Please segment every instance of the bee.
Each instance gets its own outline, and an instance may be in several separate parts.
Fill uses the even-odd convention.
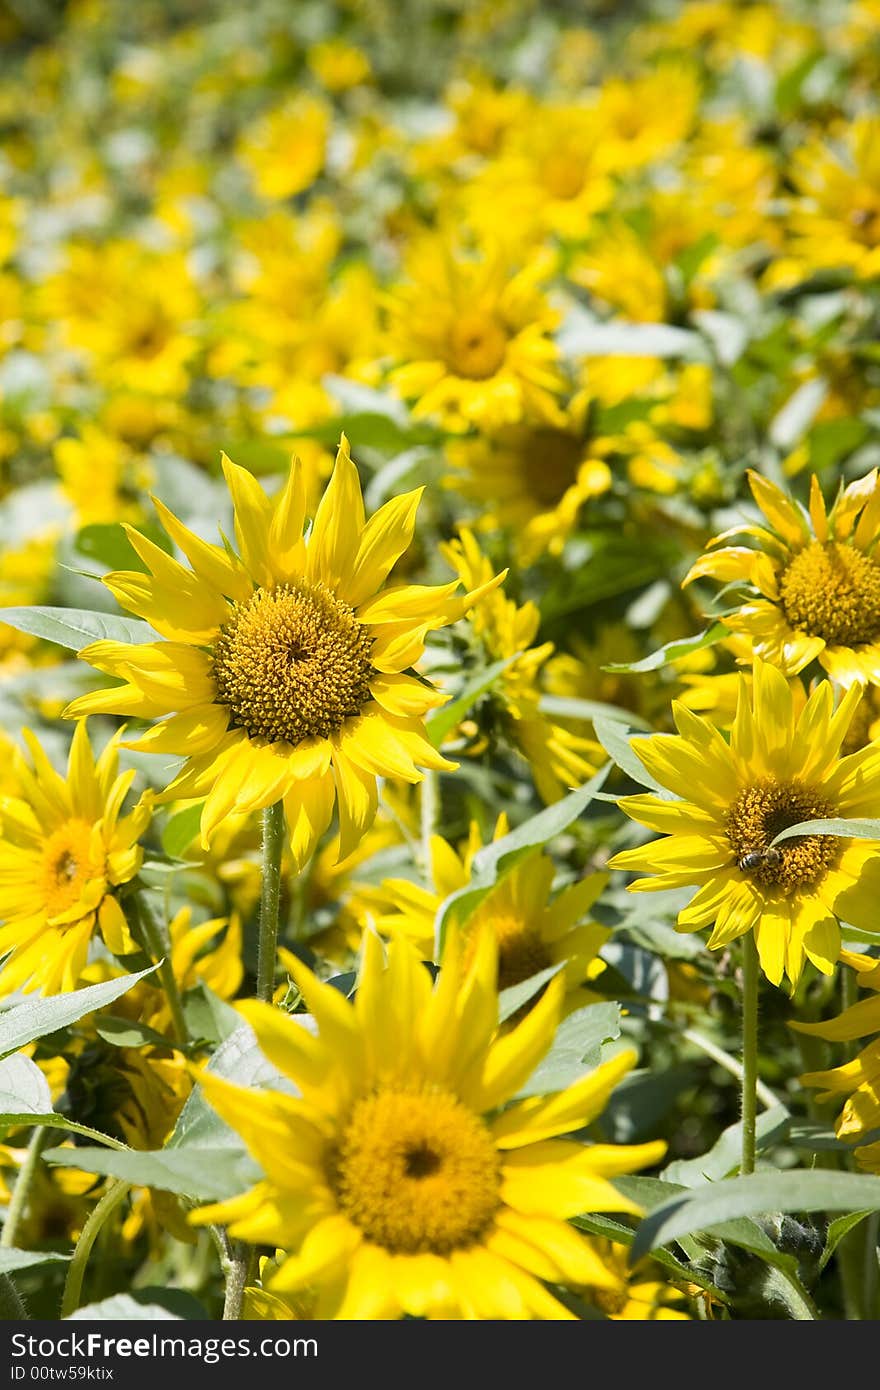
[[[763,851],[750,851],[737,860],[737,867],[743,872],[748,872],[758,869],[763,866],[770,868],[778,868],[782,861],[782,853],[778,847],[772,846]]]

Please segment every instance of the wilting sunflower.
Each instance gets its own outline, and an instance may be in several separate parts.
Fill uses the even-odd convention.
[[[777,985],[785,972],[794,985],[802,972],[805,955],[822,973],[831,974],[840,951],[840,919],[867,931],[877,931],[877,843],[816,833],[771,844],[781,830],[808,820],[880,816],[880,748],[872,744],[843,758],[838,755],[861,696],[861,687],[851,687],[834,711],[831,684],[823,680],[796,715],[789,685],[777,669],[757,661],[751,690],[743,677],[729,745],[714,725],[674,701],[673,712],[679,735],[657,735],[631,741],[634,751],[652,776],[682,800],[643,794],[623,798],[620,804],[629,816],[668,837],[615,855],[609,867],[649,873],[629,886],[636,892],[698,885],[699,891],[678,916],[679,931],[694,931],[714,924],[708,946],[718,948],[753,929],[764,974]]]
[[[19,795],[0,797],[1,830],[0,849],[0,954],[9,955],[0,972],[4,992],[20,989],[48,994],[75,989],[86,963],[90,941],[96,924],[109,950],[118,956],[136,949],[114,889],[135,877],[144,856],[137,843],[151,817],[151,795],[146,792],[127,816],[120,815],[135,772],[118,772],[118,736],[111,739],[95,761],[84,720],[74,730],[66,778],[55,771],[35,736],[25,730],[34,768],[20,755],[16,767]]]
[[[392,942],[386,969],[379,939],[367,933],[360,984],[353,1003],[299,965],[295,978],[319,1027],[318,1037],[270,1005],[240,1005],[268,1057],[298,1086],[299,1095],[244,1089],[206,1073],[202,1078],[209,1100],[242,1137],[265,1171],[265,1180],[248,1193],[200,1211],[196,1220],[227,1223],[232,1236],[290,1252],[269,1285],[272,1292],[315,1291],[319,1318],[361,1319],[394,1318],[404,1314],[441,1318],[564,1319],[572,1316],[544,1285],[618,1289],[620,1281],[565,1219],[582,1211],[634,1210],[607,1179],[658,1161],[665,1145],[616,1146],[565,1141],[557,1137],[585,1127],[600,1113],[612,1089],[635,1061],[633,1052],[621,1053],[558,1094],[509,1102],[550,1047],[558,1022],[564,982],[557,976],[528,1015],[512,1031],[497,1035],[496,950],[491,934],[484,934],[469,966],[463,966],[461,944],[452,936],[436,983],[408,942]]]
[[[287,481],[275,497],[268,498],[251,473],[224,458],[225,475],[233,497],[239,554],[202,541],[157,500],[162,524],[190,562],[190,570],[130,527],[126,533],[150,572],[113,572],[103,580],[121,604],[149,622],[167,640],[139,645],[100,640],[79,653],[84,659],[125,684],[77,698],[65,712],[68,716],[97,711],[161,719],[131,747],[187,757],[185,767],[157,800],[206,796],[200,824],[203,846],[228,813],[254,811],[283,799],[296,866],[306,861],[339,804],[340,859],[349,854],[376,816],[378,776],[421,781],[420,768],[454,768],[425,738],[422,717],[446,698],[407,670],[422,655],[426,633],[459,617],[479,593],[454,597],[458,581],[438,586],[397,585],[380,592],[387,575],[411,541],[421,488],[388,502],[366,521],[358,476],[345,437],[307,539],[303,536],[305,498],[299,461],[293,460]]]
[[[856,1144],[880,1127],[880,1037],[874,1037],[853,1059],[836,1068],[804,1074],[799,1079],[805,1085],[823,1088],[816,1100],[824,1102],[847,1097],[835,1124],[837,1138]],[[840,957],[844,964],[858,971],[857,982],[862,987],[874,991],[873,996],[859,1001],[845,1010],[836,1018],[813,1024],[793,1022],[789,1025],[798,1031],[834,1042],[849,1042],[880,1033],[880,962],[875,958],[843,950]],[[880,1141],[875,1140],[856,1148],[855,1155],[860,1167],[870,1172],[880,1173]]]
[[[729,629],[750,636],[755,655],[794,675],[816,658],[834,680],[847,687],[855,681],[880,685],[880,565],[874,552],[880,535],[880,491],[876,469],[839,492],[830,512],[826,507],[817,479],[812,477],[809,516],[777,487],[754,471],[748,473],[751,490],[770,526],[743,525],[714,538],[712,546],[738,533],[758,541],[758,549],[737,546],[708,551],[692,566],[684,584],[706,575],[722,582],[748,584],[758,595],[724,620]]]
[[[527,855],[487,896],[461,929],[466,941],[465,951],[474,949],[484,929],[497,939],[499,989],[519,984],[551,966],[563,964],[566,988],[563,1012],[568,1012],[597,1000],[585,983],[597,977],[606,967],[597,954],[611,933],[597,923],[583,920],[607,884],[607,874],[593,874],[551,895],[556,868],[547,854]],[[430,837],[431,885],[427,886],[404,879],[386,879],[378,889],[361,891],[360,902],[369,904],[376,928],[388,936],[404,935],[426,960],[434,956],[435,918],[445,898],[468,883],[474,856],[482,846],[478,828],[474,822],[462,854],[438,834]],[[495,840],[507,833],[507,818],[502,814],[496,827]]]

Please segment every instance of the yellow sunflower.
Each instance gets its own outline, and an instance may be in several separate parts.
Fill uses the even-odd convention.
[[[436,983],[411,945],[399,939],[390,945],[387,969],[378,937],[367,933],[360,985],[353,1003],[299,965],[296,980],[319,1027],[318,1037],[270,1005],[240,1005],[269,1058],[297,1083],[299,1095],[243,1089],[206,1073],[202,1078],[209,1100],[244,1139],[266,1176],[251,1192],[199,1211],[197,1221],[227,1223],[231,1236],[287,1250],[288,1256],[270,1282],[270,1293],[316,1292],[318,1318],[383,1319],[406,1314],[439,1318],[564,1319],[572,1316],[545,1285],[617,1289],[621,1281],[565,1219],[581,1211],[634,1210],[607,1179],[659,1160],[663,1142],[632,1146],[582,1144],[557,1137],[584,1128],[599,1114],[614,1086],[635,1062],[633,1052],[623,1052],[560,1093],[509,1102],[551,1045],[559,1018],[564,983],[558,976],[526,1017],[511,1031],[497,1035],[496,945],[486,932],[468,967],[463,966],[461,943],[452,937]]]
[[[754,654],[794,675],[816,658],[833,679],[846,687],[854,682],[880,684],[880,565],[874,552],[880,535],[880,490],[876,469],[842,489],[828,511],[816,477],[812,476],[809,517],[773,483],[751,470],[748,476],[753,494],[769,525],[743,525],[716,537],[713,546],[739,532],[758,542],[758,549],[735,545],[707,551],[691,568],[683,583],[707,576],[723,582],[749,585],[757,596],[723,619],[730,630],[750,636]]]
[[[460,526],[458,538],[439,547],[441,553],[470,591],[477,593],[471,619],[474,635],[488,662],[509,660],[491,695],[501,725],[511,743],[529,763],[539,795],[547,804],[558,800],[565,792],[589,779],[605,759],[601,746],[594,740],[568,728],[564,723],[546,718],[540,710],[542,669],[555,648],[549,641],[532,647],[540,626],[540,613],[536,604],[530,601],[518,606],[514,600],[489,588],[493,568],[470,529]]]
[[[547,854],[533,854],[524,859],[490,892],[462,928],[467,950],[474,948],[484,929],[496,937],[498,954],[498,982],[501,989],[516,985],[552,966],[563,964],[566,989],[563,1010],[566,1014],[597,999],[585,983],[596,978],[605,968],[597,953],[610,936],[609,930],[594,922],[583,920],[607,884],[608,875],[593,874],[551,895],[556,868]],[[447,896],[468,884],[473,856],[482,846],[478,828],[474,822],[462,854],[438,834],[430,838],[432,885],[427,886],[404,879],[387,880],[370,895],[375,926],[383,934],[406,937],[426,960],[434,956],[435,916]],[[502,814],[496,828],[495,839],[507,834],[507,819]]]
[[[146,792],[127,816],[120,813],[136,773],[118,771],[118,736],[111,739],[95,761],[84,720],[74,730],[66,778],[55,771],[35,736],[25,730],[34,768],[19,754],[16,770],[19,794],[0,797],[0,919],[0,953],[8,957],[0,972],[0,979],[7,993],[20,989],[48,994],[75,989],[84,967],[96,924],[110,952],[119,955],[136,950],[114,890],[137,875],[144,854],[137,844],[151,817],[151,794]]]
[[[409,279],[395,288],[389,300],[388,350],[396,364],[389,381],[404,399],[414,401],[414,416],[437,415],[449,429],[464,431],[471,425],[494,429],[517,423],[527,416],[558,424],[563,418],[557,400],[563,384],[558,365],[559,352],[550,334],[559,320],[541,290],[551,268],[541,257],[514,271],[505,252],[488,250],[477,258],[454,253],[438,241],[429,240],[415,248],[408,265]]]
[[[483,591],[456,597],[457,580],[440,586],[396,585],[380,591],[394,564],[411,543],[421,488],[390,501],[366,521],[358,475],[343,437],[332,476],[319,505],[308,538],[304,537],[305,499],[300,463],[294,458],[285,486],[271,499],[252,475],[224,457],[225,475],[233,498],[239,554],[201,540],[156,499],[162,524],[192,565],[190,570],[132,528],[126,528],[131,543],[151,572],[111,572],[103,581],[122,605],[148,621],[165,640],[141,645],[98,640],[79,655],[124,684],[78,697],[65,712],[69,717],[96,711],[160,720],[130,747],[187,757],[186,765],[157,801],[205,796],[200,828],[204,847],[228,813],[262,809],[283,799],[296,867],[306,862],[338,803],[341,859],[351,853],[377,812],[377,776],[419,782],[422,768],[451,769],[424,736],[422,717],[446,698],[407,670],[421,657],[427,632],[458,618]]]
[[[743,677],[729,745],[713,724],[674,702],[673,713],[679,733],[632,740],[632,748],[651,775],[681,800],[642,794],[623,798],[620,804],[629,816],[668,837],[615,855],[609,867],[648,873],[630,885],[632,892],[698,886],[699,892],[678,916],[678,930],[689,932],[714,924],[708,946],[718,948],[753,930],[762,968],[774,985],[786,974],[794,985],[802,972],[805,955],[822,973],[831,974],[840,951],[840,919],[868,932],[877,930],[877,843],[816,834],[795,837],[771,846],[781,830],[808,820],[880,816],[880,748],[872,745],[842,758],[838,754],[861,696],[861,687],[851,687],[834,710],[830,682],[823,681],[796,714],[789,685],[777,669],[757,661],[751,690]]]
[[[495,433],[453,442],[447,451],[454,471],[446,481],[448,486],[481,505],[480,529],[503,529],[508,532],[523,564],[531,563],[545,551],[558,556],[588,502],[608,492],[612,484],[612,472],[602,456],[609,441],[588,439],[586,424],[588,399],[584,393],[571,405],[560,424],[524,422]]]
[[[880,1038],[874,1037],[853,1059],[836,1068],[804,1074],[799,1079],[805,1085],[823,1088],[817,1100],[822,1102],[847,1098],[834,1126],[837,1137],[848,1142],[858,1143],[880,1127]],[[876,958],[843,950],[840,961],[857,971],[857,984],[874,992],[872,996],[858,1001],[836,1018],[813,1024],[793,1022],[789,1025],[800,1032],[835,1042],[849,1042],[880,1033],[880,962]],[[859,1166],[867,1171],[880,1174],[880,1141],[875,1140],[857,1147],[855,1154]]]

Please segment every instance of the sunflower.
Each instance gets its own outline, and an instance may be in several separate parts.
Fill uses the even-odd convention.
[[[316,1291],[320,1318],[367,1319],[415,1316],[490,1319],[564,1319],[572,1316],[544,1284],[619,1289],[620,1281],[565,1219],[581,1211],[634,1210],[607,1179],[659,1160],[663,1142],[636,1146],[590,1145],[558,1139],[591,1123],[636,1057],[625,1051],[558,1094],[509,1102],[551,1045],[559,1018],[564,982],[557,976],[534,1008],[512,1031],[497,1036],[496,950],[490,933],[483,934],[468,966],[453,934],[436,983],[409,942],[394,941],[385,968],[380,940],[368,932],[359,987],[354,1003],[300,965],[295,976],[319,1028],[318,1037],[270,1006],[248,1003],[240,1006],[268,1056],[298,1087],[298,1095],[243,1089],[206,1073],[202,1078],[209,1101],[242,1136],[266,1174],[254,1190],[197,1213],[198,1222],[226,1222],[232,1236],[290,1252],[270,1284],[270,1292]]]
[[[799,1078],[803,1085],[821,1087],[823,1093],[816,1098],[820,1103],[847,1097],[835,1124],[835,1133],[840,1140],[857,1143],[880,1128],[880,1037],[874,1037],[853,1059],[836,1068],[804,1074]],[[797,1031],[833,1042],[848,1042],[880,1033],[880,962],[876,958],[843,950],[840,961],[858,972],[857,984],[874,992],[872,996],[858,1001],[835,1018],[814,1024],[791,1022],[790,1026]],[[875,1140],[856,1148],[855,1155],[860,1166],[867,1171],[880,1174],[880,1141]]]
[[[593,874],[551,896],[556,867],[546,854],[532,854],[516,865],[486,897],[462,928],[468,949],[474,949],[483,929],[493,934],[497,941],[499,989],[517,985],[553,965],[563,965],[566,988],[563,1010],[566,1014],[597,999],[584,983],[597,977],[605,968],[597,953],[611,933],[595,922],[582,921],[607,884],[607,874]],[[474,822],[462,854],[438,834],[430,837],[432,888],[403,879],[387,880],[371,894],[376,928],[385,935],[406,937],[426,960],[433,958],[435,917],[446,897],[468,884],[473,857],[482,846],[478,828]],[[507,818],[502,814],[496,827],[495,840],[507,833]]]
[[[157,801],[206,796],[200,823],[204,847],[228,813],[253,811],[284,800],[295,866],[306,862],[338,803],[341,859],[349,855],[376,816],[378,776],[421,781],[420,768],[454,768],[425,738],[422,717],[446,698],[406,670],[422,655],[426,633],[459,617],[481,592],[454,597],[457,581],[439,586],[397,585],[379,592],[388,574],[411,541],[421,488],[388,502],[366,522],[358,474],[343,435],[334,471],[319,505],[307,540],[303,535],[305,500],[300,464],[294,458],[286,483],[274,498],[267,497],[252,474],[224,457],[224,472],[233,498],[239,554],[203,541],[157,500],[156,506],[164,527],[191,563],[190,570],[129,526],[126,534],[150,572],[112,572],[103,580],[120,603],[150,623],[166,641],[136,645],[101,640],[79,652],[83,659],[125,684],[81,696],[64,711],[68,717],[91,712],[122,713],[160,721],[129,747],[187,757],[184,767]]]
[[[816,137],[794,154],[792,178],[799,196],[795,199],[789,218],[793,272],[797,267],[801,275],[824,269],[847,270],[860,279],[871,280],[880,272],[880,117],[865,114],[848,124],[834,147]]]
[[[494,433],[451,443],[448,452],[454,472],[446,481],[447,485],[481,505],[480,529],[502,528],[509,533],[522,562],[527,565],[545,552],[558,556],[588,502],[610,491],[613,476],[601,453],[609,441],[587,439],[586,417],[589,401],[584,393],[570,406],[561,424],[525,422]]]
[[[609,867],[649,873],[629,886],[635,892],[699,885],[697,894],[678,916],[678,930],[688,932],[714,925],[708,946],[718,948],[753,929],[763,972],[776,985],[786,973],[794,986],[802,972],[805,955],[823,974],[831,974],[840,951],[840,919],[867,931],[876,931],[877,843],[818,834],[793,837],[773,847],[772,842],[783,829],[809,820],[880,815],[880,748],[872,745],[841,758],[838,753],[861,697],[861,687],[851,687],[834,710],[830,682],[822,681],[796,715],[789,684],[777,669],[757,660],[751,690],[743,677],[729,745],[711,722],[673,702],[677,734],[634,739],[631,746],[650,774],[682,800],[668,800],[648,793],[626,797],[619,803],[629,816],[668,837],[615,855]]]
[[[540,626],[540,611],[533,601],[518,606],[514,600],[489,588],[493,568],[470,529],[460,526],[458,538],[440,545],[440,552],[470,590],[478,594],[471,618],[474,636],[488,663],[508,660],[492,694],[493,709],[511,743],[530,765],[539,796],[549,804],[561,798],[566,791],[590,778],[604,760],[604,752],[598,742],[545,717],[540,710],[542,669],[555,648],[550,642],[532,646]]]
[[[448,429],[464,431],[471,425],[494,429],[517,423],[529,416],[554,424],[564,420],[556,399],[563,385],[558,366],[559,352],[550,334],[559,320],[541,291],[551,267],[538,256],[520,269],[512,269],[507,253],[494,249],[472,257],[454,253],[436,240],[426,240],[410,255],[408,280],[394,289],[389,301],[389,352],[396,363],[389,380],[404,399],[414,401],[414,416],[437,415]]]
[[[827,509],[816,477],[812,476],[809,517],[775,485],[752,470],[748,476],[753,494],[769,526],[743,525],[714,539],[712,546],[738,532],[759,542],[757,549],[737,545],[707,552],[693,565],[683,583],[707,576],[725,583],[748,584],[757,596],[723,619],[730,630],[749,635],[755,655],[794,675],[816,658],[833,679],[846,687],[854,682],[880,684],[880,566],[874,553],[880,534],[880,490],[876,469],[840,491],[831,509]]]
[[[151,793],[145,793],[126,817],[120,814],[135,773],[118,771],[118,736],[111,739],[95,761],[84,720],[74,730],[66,778],[55,771],[35,736],[24,730],[34,768],[19,754],[16,769],[19,794],[0,797],[0,919],[0,954],[9,956],[0,970],[0,979],[7,993],[20,989],[48,994],[75,989],[86,963],[89,944],[96,926],[110,952],[120,956],[136,949],[114,890],[137,875],[144,854],[137,844],[151,817]]]

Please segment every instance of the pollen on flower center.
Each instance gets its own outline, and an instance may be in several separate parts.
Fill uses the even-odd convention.
[[[874,641],[880,634],[880,565],[862,551],[850,545],[815,541],[797,554],[783,571],[780,580],[781,603],[787,620],[795,630],[823,638],[828,644],[853,646]]]
[[[810,835],[794,837],[770,849],[772,842],[782,829],[810,820],[826,819],[837,814],[836,806],[817,789],[794,780],[785,782],[765,777],[743,789],[728,812],[726,822],[727,835],[736,860],[742,872],[754,882],[790,893],[818,882],[837,862],[842,843],[838,837],[827,835]]]
[[[371,637],[350,608],[321,583],[296,580],[271,590],[259,588],[248,602],[234,604],[229,621],[222,628],[213,650],[213,670],[218,702],[230,708],[232,726],[244,729],[249,737],[297,744],[309,737],[329,737],[349,718],[357,715],[370,699],[369,683],[374,671],[370,663]]]
[[[92,845],[92,827],[84,820],[72,819],[61,825],[48,839],[43,847],[42,892],[49,918],[66,911],[78,900],[85,882],[103,873],[103,855],[97,857]]]
[[[494,316],[476,311],[461,315],[455,322],[449,334],[448,347],[448,364],[457,375],[469,378],[483,379],[493,376],[501,366],[505,357],[507,345],[507,333]]]
[[[530,493],[540,504],[551,505],[558,503],[569,488],[576,482],[582,449],[576,437],[561,430],[541,429],[533,432],[528,441],[524,472],[526,484]]]
[[[481,1240],[499,1204],[499,1154],[483,1121],[449,1091],[388,1086],[358,1100],[339,1140],[330,1157],[327,1175],[341,1210],[369,1239],[392,1253],[445,1255]]]

